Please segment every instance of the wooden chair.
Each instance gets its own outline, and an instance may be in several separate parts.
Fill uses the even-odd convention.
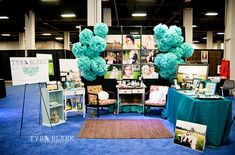
[[[150,90],[146,92],[146,95],[149,95],[148,98],[149,99],[144,102],[144,108],[149,107],[157,107],[164,108],[166,104],[167,95],[169,87],[167,86],[161,86],[155,85],[151,85],[150,88]]]
[[[87,107],[96,107],[97,109],[97,117],[99,117],[99,108],[102,107],[102,108],[105,107],[112,105],[116,106],[115,105],[116,99],[102,99],[102,100],[98,98],[98,93],[102,91],[103,91],[102,86],[103,85],[94,85],[90,86],[87,86],[87,90],[88,102],[86,106],[86,110],[87,112]],[[113,92],[106,91],[110,94],[113,94],[113,98],[115,98],[115,93]]]

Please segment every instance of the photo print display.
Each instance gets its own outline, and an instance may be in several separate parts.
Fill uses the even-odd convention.
[[[126,64],[122,66],[122,79],[137,79],[135,80],[139,79],[140,75],[140,65],[136,65]]]
[[[107,45],[106,49],[122,49],[122,35],[107,35],[106,37],[106,41]]]
[[[121,79],[122,77],[122,65],[107,65],[107,72],[104,76],[105,79]]]
[[[123,49],[140,49],[140,35],[136,35],[126,34],[128,35],[123,35]]]
[[[125,64],[139,64],[140,62],[140,51],[138,50],[124,50],[123,53],[123,59],[122,63]]]
[[[106,62],[108,65],[115,64],[121,64],[122,62],[122,52],[118,51],[106,51],[105,54],[104,59],[105,57]]]
[[[156,67],[155,68],[154,64],[142,64],[141,67],[141,75],[143,79],[158,79],[158,75]]]
[[[154,35],[142,35],[141,44],[142,42],[142,49],[156,49],[155,44]]]
[[[153,65],[156,55],[157,57],[157,50],[152,50],[142,49],[141,52],[141,63],[152,63]]]
[[[202,80],[202,81],[207,80],[208,76],[208,74],[209,66],[206,64],[180,64],[178,65],[177,74],[177,78],[179,83],[180,83],[188,81],[193,81],[194,77],[195,78]]]
[[[207,63],[208,61],[208,51],[201,51],[201,62]]]
[[[195,123],[179,120],[177,120],[176,123],[174,139],[174,143],[182,146],[190,148],[197,151],[203,152],[205,147],[206,141],[206,132],[207,126],[205,125]]]

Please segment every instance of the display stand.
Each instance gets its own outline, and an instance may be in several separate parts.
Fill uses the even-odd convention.
[[[24,87],[23,102],[22,111],[21,120],[20,131],[19,138],[21,138],[22,129],[23,127],[24,113],[25,101],[26,91],[27,85],[28,85],[30,84],[25,84]],[[40,118],[41,106],[41,98],[45,107],[45,102],[44,98],[42,94],[41,87],[42,89],[41,85],[45,85],[45,83],[37,83],[40,90],[40,98],[39,113],[39,124],[40,126],[40,122],[41,116]],[[48,118],[49,120],[49,115],[47,109],[46,112]],[[51,124],[50,125],[50,126],[53,131],[53,128]]]

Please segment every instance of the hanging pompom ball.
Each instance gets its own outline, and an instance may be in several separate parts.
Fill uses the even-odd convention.
[[[159,24],[155,26],[153,30],[154,31],[154,35],[155,39],[160,39],[164,37],[164,35],[168,29],[168,27],[164,24]]]
[[[77,57],[77,58],[83,55],[85,54],[83,53],[87,50],[87,46],[79,42],[78,42],[74,44],[73,43],[72,51],[75,57]]]
[[[105,39],[102,38],[98,36],[94,36],[90,41],[89,45],[90,45],[91,50],[95,51],[93,52],[98,52],[99,55],[100,53],[100,52],[104,51],[106,48],[106,43]]]
[[[103,38],[106,38],[106,36],[108,33],[108,26],[104,23],[96,23],[94,27],[94,34]]]
[[[106,63],[105,59],[104,59],[101,57],[96,57],[92,59],[91,60],[91,67],[94,72],[99,76],[103,76],[107,71]]]
[[[192,56],[193,54],[193,50],[192,46],[187,43],[183,43],[181,46],[182,50],[183,50],[182,57],[187,58]]]
[[[83,71],[81,72],[81,76],[85,78],[86,80],[91,81],[95,80],[96,78],[97,77],[95,72],[91,70],[86,70],[88,71]]]
[[[83,71],[87,71],[90,70],[91,66],[91,62],[89,58],[85,56],[82,56],[78,58],[78,62],[77,62],[79,69]]]
[[[86,29],[82,30],[79,36],[80,42],[85,45],[88,45],[90,41],[90,39],[94,36],[92,31],[89,29],[84,28]]]

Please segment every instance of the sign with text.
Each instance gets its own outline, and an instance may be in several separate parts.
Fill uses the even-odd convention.
[[[43,82],[47,82],[49,81],[48,70],[48,60],[44,58],[39,58],[21,57],[11,57],[10,59],[11,73],[12,77],[12,81],[13,85],[19,85],[36,83]]]

